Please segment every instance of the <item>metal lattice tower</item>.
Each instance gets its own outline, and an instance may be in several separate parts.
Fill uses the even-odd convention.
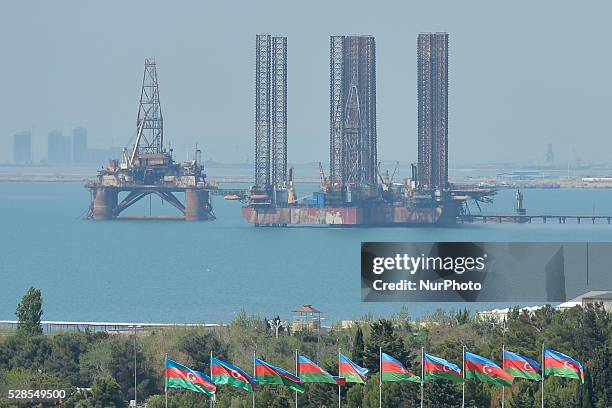
[[[261,189],[267,189],[271,186],[282,187],[286,186],[287,180],[287,37],[274,37],[262,34],[256,36],[256,72],[255,151],[255,185]]]
[[[417,185],[422,190],[437,190],[447,188],[448,184],[448,33],[420,33],[417,40],[418,132],[418,164]]]
[[[376,121],[376,84],[375,61],[375,41],[373,36],[331,36],[330,41],[330,173],[332,181],[335,185],[356,185],[376,183],[377,150]]]
[[[272,117],[272,147],[271,168],[272,184],[277,188],[282,188],[286,186],[288,180],[287,175],[287,37],[272,37],[272,63],[271,79],[272,91],[271,95]]]
[[[145,59],[145,64],[137,123],[137,131],[140,135],[136,149],[137,154],[159,153],[163,153],[163,120],[159,96],[158,79],[156,68],[156,64],[154,59]]]
[[[255,119],[255,185],[259,188],[265,188],[270,185],[270,138],[271,134],[270,127],[270,77],[271,39],[269,35],[256,35],[256,76],[255,80],[256,96]]]

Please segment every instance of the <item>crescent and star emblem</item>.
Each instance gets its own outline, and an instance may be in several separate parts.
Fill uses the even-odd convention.
[[[483,373],[488,374],[488,375],[493,373],[493,371],[492,367],[486,365],[482,367],[484,368],[482,369]]]
[[[241,377],[242,377],[240,373],[235,370],[230,370],[230,375],[235,379],[241,379]]]
[[[532,367],[526,362],[524,364],[524,370],[527,371],[531,371]]]
[[[194,374],[190,372],[189,371],[186,375],[187,380],[189,380],[191,382],[195,382],[197,380],[197,376]]]

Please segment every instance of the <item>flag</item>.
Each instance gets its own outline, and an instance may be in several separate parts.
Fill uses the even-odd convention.
[[[215,358],[211,358],[211,372],[212,381],[217,385],[228,385],[243,389],[249,392],[254,392],[258,384],[257,380],[249,375],[243,370],[238,367],[226,362],[219,360]]]
[[[531,380],[540,381],[541,377],[539,373],[541,369],[539,364],[535,361],[531,359],[509,351],[504,349],[503,366],[504,370],[516,378],[523,378]]]
[[[170,388],[182,388],[191,390],[197,392],[203,393],[210,396],[215,396],[216,388],[211,379],[204,373],[194,370],[166,358],[166,386]]]
[[[346,385],[346,379],[342,377],[338,376],[333,376],[334,379],[337,385]]]
[[[293,390],[302,393],[304,392],[304,381],[300,378],[289,372],[279,367],[274,366],[262,360],[256,358],[254,359],[255,367],[255,376],[259,384],[275,384],[284,385]]]
[[[426,381],[430,379],[446,379],[459,382],[463,381],[461,370],[458,366],[444,359],[430,355],[426,353],[424,355],[424,376],[423,381]]]
[[[500,386],[511,386],[513,382],[513,376],[508,373],[491,360],[486,358],[469,352],[465,352],[465,379],[472,379],[494,384]]]
[[[298,368],[297,372],[299,377],[305,382],[316,383],[326,383],[337,384],[337,382],[333,376],[324,370],[307,358],[303,356],[298,356]]]
[[[576,360],[560,352],[550,349],[545,349],[544,354],[544,375],[579,379],[584,384],[584,370],[581,364]]]
[[[385,353],[381,353],[381,381],[405,381],[420,382],[420,378],[411,372],[405,369],[405,368],[400,361]]]
[[[364,383],[368,380],[369,376],[369,370],[365,368],[359,366],[353,362],[347,357],[340,353],[339,356],[339,376],[345,379],[346,382],[357,383]]]

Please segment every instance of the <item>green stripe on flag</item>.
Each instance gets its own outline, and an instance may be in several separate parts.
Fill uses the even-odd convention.
[[[383,372],[382,377],[382,381],[385,382],[391,382],[408,381],[420,383],[421,381],[419,377],[410,375],[409,374],[392,372]]]
[[[187,380],[178,378],[167,378],[166,383],[167,387],[172,388],[179,388],[186,389],[205,394],[210,396],[214,395],[214,392],[198,384],[195,384]]]
[[[565,368],[549,367],[545,367],[545,376],[553,376],[578,379],[582,381],[580,374],[576,370]]]
[[[480,380],[478,381],[489,383],[500,386],[512,386],[512,381],[502,378],[491,375],[486,374],[478,370],[465,370],[465,378],[467,379]]]
[[[530,380],[540,381],[541,380],[541,376],[537,372],[521,370],[516,368],[510,368],[505,370],[506,372],[516,378],[522,378]]]
[[[366,381],[358,374],[356,373],[345,373],[341,374],[341,377],[344,378],[347,383],[360,383],[365,384]]]
[[[296,383],[279,375],[260,375],[256,377],[256,378],[260,384],[271,384],[282,385],[286,386],[291,389],[298,392],[303,393],[305,388],[303,384]]]
[[[246,391],[250,392],[254,391],[250,383],[235,378],[230,375],[224,374],[220,374],[218,375],[214,375],[211,377],[215,385],[227,385],[246,390]]]
[[[463,380],[462,376],[460,375],[450,373],[446,372],[440,372],[426,371],[424,374],[424,381],[427,381],[433,379],[441,379],[450,380],[456,382],[462,382]]]
[[[327,375],[315,373],[300,373],[299,377],[305,382],[312,383],[326,383],[337,384],[335,380]]]

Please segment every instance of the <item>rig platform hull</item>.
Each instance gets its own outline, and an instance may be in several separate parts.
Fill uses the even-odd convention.
[[[280,207],[268,206],[246,206],[242,208],[242,213],[246,221],[257,226],[321,225],[342,226],[408,226],[431,225],[450,225],[456,223],[460,208],[452,202],[447,205],[419,208],[411,208],[399,205],[375,205],[348,207],[321,207],[299,206]]]

